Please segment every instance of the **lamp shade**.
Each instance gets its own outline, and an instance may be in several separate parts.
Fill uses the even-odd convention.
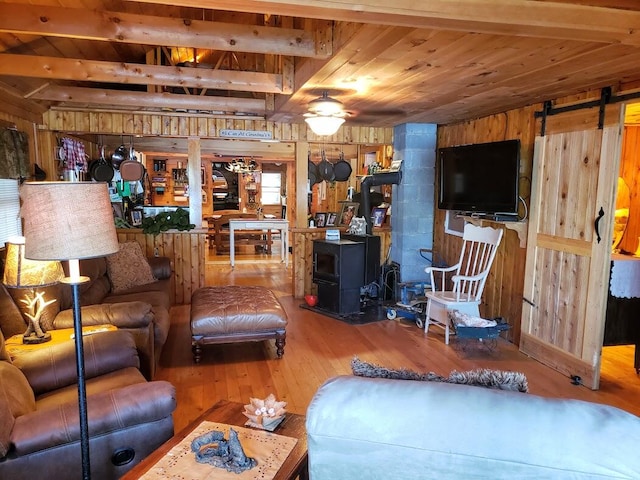
[[[11,237],[7,242],[7,246],[3,282],[7,286],[13,288],[19,288],[42,287],[52,285],[59,282],[64,276],[64,272],[60,261],[39,261],[26,259],[24,255],[25,245],[25,241],[24,237]]]
[[[315,116],[310,115],[305,118],[305,121],[316,135],[334,135],[345,121],[344,118],[334,116],[314,115]]]
[[[22,200],[21,215],[24,221],[25,255],[28,259],[41,260],[64,260],[94,258],[111,254],[117,252],[119,248],[110,199],[106,183],[100,182],[25,182],[21,188],[20,194]]]

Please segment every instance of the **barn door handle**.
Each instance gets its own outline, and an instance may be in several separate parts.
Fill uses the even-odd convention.
[[[605,213],[602,207],[601,207],[598,213],[598,217],[596,218],[594,223],[596,235],[597,237],[597,242],[600,243],[601,241],[601,237],[599,231],[599,223]]]

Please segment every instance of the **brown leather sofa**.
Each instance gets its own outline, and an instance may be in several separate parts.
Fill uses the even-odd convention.
[[[46,478],[81,478],[81,463],[75,346],[71,340],[17,355],[12,361],[5,350],[4,339],[0,332],[0,478],[16,480]],[[119,478],[173,435],[172,413],[176,405],[174,386],[164,381],[147,382],[138,369],[139,362],[136,347],[131,334],[123,330],[91,334],[84,337],[85,368],[90,446],[91,477],[95,480]]]
[[[148,259],[154,276],[159,281],[135,287],[121,293],[113,293],[108,275],[106,257],[80,261],[80,273],[91,280],[81,285],[82,326],[111,324],[132,334],[140,357],[140,369],[148,380],[153,379],[160,356],[168,335],[170,324],[169,312],[172,303],[171,282],[172,269],[170,259],[163,257],[152,257]],[[55,298],[57,301],[47,307],[41,321],[46,330],[66,328],[73,328],[73,320],[71,288],[67,285],[59,284],[47,288],[46,298]],[[26,325],[15,302],[2,285],[0,291],[0,329],[6,338],[18,334],[25,333]],[[62,265],[66,268],[66,262]]]

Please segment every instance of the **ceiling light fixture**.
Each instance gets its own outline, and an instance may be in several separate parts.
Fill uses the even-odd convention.
[[[229,171],[236,173],[251,173],[255,171],[259,171],[259,167],[256,161],[252,158],[249,162],[242,158],[237,158],[226,164],[225,168]]]
[[[311,101],[308,105],[309,112],[305,114],[305,121],[316,135],[327,136],[335,134],[339,128],[345,121],[345,116],[347,115],[341,102],[328,96],[327,92],[323,92],[322,96]]]

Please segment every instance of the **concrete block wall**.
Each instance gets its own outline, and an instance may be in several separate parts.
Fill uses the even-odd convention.
[[[394,155],[396,159],[402,159],[402,179],[400,184],[392,186],[392,212],[391,221],[392,233],[391,260],[400,264],[400,282],[423,281],[427,279],[424,269],[429,263],[420,256],[420,248],[433,248],[434,215],[435,207],[435,172],[437,133],[437,124],[402,124],[394,128]]]

